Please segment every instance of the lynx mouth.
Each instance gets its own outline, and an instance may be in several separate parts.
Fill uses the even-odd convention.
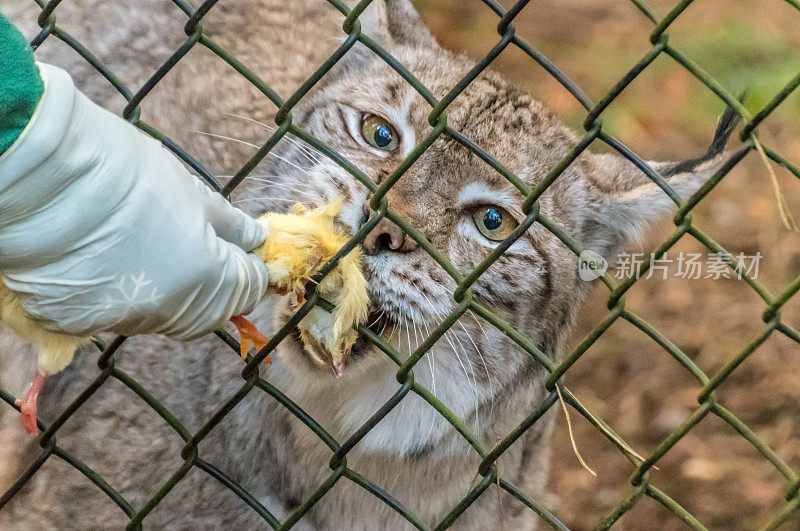
[[[298,329],[290,337],[298,343],[304,355],[318,367],[327,369],[329,375],[331,368],[334,375],[338,378],[347,372],[347,366],[377,349],[370,339],[360,333],[349,354],[346,358],[343,365],[336,367],[331,363],[331,355],[322,343],[316,340],[308,334],[301,334]],[[385,340],[393,329],[392,325],[394,321],[388,311],[373,302],[369,307],[368,318],[363,324],[375,335]]]
[[[309,334],[300,334],[299,337],[305,348],[305,352],[311,355],[314,360],[320,364],[325,365],[331,369],[335,377],[339,378],[342,376],[344,368],[344,361],[334,364],[333,357],[328,349],[324,345]]]
[[[386,310],[371,303],[367,320],[364,325],[376,335],[381,336],[389,328],[393,321],[391,317]]]
[[[391,317],[385,310],[374,303],[370,303],[368,317],[364,324],[372,333],[385,340],[388,334],[392,329],[392,321]],[[362,334],[360,334],[353,347],[350,354],[350,359],[356,359],[364,355],[374,348],[376,348],[372,342]]]

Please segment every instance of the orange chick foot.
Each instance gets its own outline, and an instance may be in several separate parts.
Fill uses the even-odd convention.
[[[257,351],[261,350],[268,343],[269,339],[257,330],[253,324],[242,316],[233,316],[230,320],[236,327],[240,335],[240,346],[242,359],[246,360],[247,354],[249,353],[250,347],[254,345]],[[268,364],[272,362],[268,354],[263,361]]]
[[[46,376],[37,369],[34,379],[29,388],[24,398],[16,401],[16,405],[20,406],[21,414],[21,422],[23,427],[28,434],[35,436],[39,434],[37,423],[37,405],[38,395],[44,382]]]

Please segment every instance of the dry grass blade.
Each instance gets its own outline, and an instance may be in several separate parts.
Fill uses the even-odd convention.
[[[502,500],[501,482],[500,475],[499,457],[495,462],[497,472],[496,479],[496,488],[498,509],[499,531],[504,531],[505,527],[504,522]],[[497,443],[499,444],[502,438],[497,437]]]
[[[751,138],[770,176],[773,186],[782,222],[786,229],[797,232],[798,228],[788,207],[785,197],[782,192],[774,170],[760,142],[755,134],[751,134]]]
[[[597,475],[585,462],[580,453],[577,447],[573,432],[573,430],[570,416],[562,395],[559,385],[555,385],[560,403],[565,414],[570,438],[573,450],[581,465],[591,474],[596,477]]]
[[[607,436],[618,441],[623,450],[633,457],[643,463],[647,460],[621,439],[606,429],[596,416],[594,416],[577,398],[569,389],[564,388],[564,390],[570,397],[573,400],[582,407],[584,411],[590,418],[593,425]],[[659,470],[657,466],[651,464],[652,469]],[[560,390],[559,392],[559,398],[561,398]],[[564,403],[562,398],[562,407]]]

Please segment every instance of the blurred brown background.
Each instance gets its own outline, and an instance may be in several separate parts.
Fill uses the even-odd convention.
[[[617,321],[567,374],[566,382],[576,395],[642,454],[647,455],[697,407],[698,386],[690,374],[648,337],[626,322]],[[669,29],[670,44],[686,54],[735,94],[749,89],[748,109],[758,110],[800,70],[800,12],[782,0],[695,1]],[[710,414],[663,458],[651,475],[653,484],[673,498],[711,529],[745,529],[763,526],[784,502],[785,480],[765,458],[723,421]],[[627,0],[542,0],[528,4],[515,21],[518,33],[546,55],[596,102],[648,51],[652,23]],[[627,306],[667,336],[710,376],[739,352],[762,330],[763,301],[743,281],[676,278],[674,262],[666,279],[640,280],[626,295]],[[663,54],[622,93],[603,115],[604,128],[647,159],[678,160],[704,153],[724,105],[715,95],[672,59]],[[762,252],[758,277],[776,296],[800,273],[800,234],[783,228],[769,174],[756,153],[751,153],[694,209],[695,224],[734,254]],[[795,470],[800,470],[800,346],[776,332],[720,386],[719,399]],[[596,479],[581,467],[572,451],[563,414],[559,413],[549,502],[566,524],[576,529],[592,528],[629,493],[632,468],[616,449],[584,419],[573,413],[576,441],[587,463],[599,474]],[[497,42],[497,16],[478,0],[420,0],[415,3],[442,44],[477,60]],[[573,98],[534,61],[512,46],[492,66],[543,101],[579,131],[586,113]],[[796,165],[800,164],[800,90],[792,95],[759,128],[761,141]],[[618,524],[619,529],[685,529],[685,524],[657,503],[644,497]],[[600,285],[582,312],[581,324],[571,343],[574,347],[604,316],[607,289]],[[794,217],[800,222],[800,184],[787,170],[774,167]],[[648,253],[672,232],[667,222],[631,251]],[[783,322],[800,329],[800,294],[782,309]],[[699,242],[685,236],[671,252],[708,252]],[[651,1],[660,16],[668,12],[677,1]],[[798,512],[785,529],[800,529]]]

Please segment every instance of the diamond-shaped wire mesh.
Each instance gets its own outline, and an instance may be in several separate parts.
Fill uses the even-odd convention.
[[[337,481],[352,481],[393,508],[412,525],[421,529],[449,527],[493,483],[521,501],[551,527],[567,527],[538,500],[531,499],[505,478],[498,475],[496,460],[556,403],[560,392],[565,402],[585,418],[629,460],[633,476],[628,496],[597,525],[601,529],[608,528],[647,495],[695,529],[705,529],[702,523],[651,482],[649,472],[659,459],[709,414],[716,415],[749,442],[785,478],[785,503],[762,527],[774,529],[794,516],[800,505],[800,476],[745,424],[718,401],[715,389],[773,334],[781,334],[800,344],[800,332],[781,320],[781,309],[800,289],[800,275],[779,294],[772,293],[754,277],[742,276],[763,302],[762,327],[758,334],[715,373],[708,375],[653,326],[625,306],[624,295],[653,263],[645,261],[636,274],[620,283],[607,273],[601,279],[609,291],[606,317],[560,362],[545,355],[536,344],[472,297],[471,285],[532,225],[540,223],[578,256],[582,247],[539,211],[538,198],[594,140],[600,140],[635,164],[677,204],[673,233],[652,252],[656,260],[685,236],[694,238],[738,273],[738,260],[707,234],[693,225],[691,211],[738,162],[758,147],[757,126],[800,85],[800,73],[753,115],[727,89],[669,42],[668,28],[694,0],[681,0],[666,16],[660,16],[639,0],[629,2],[652,22],[651,49],[596,104],[545,56],[515,32],[514,19],[529,2],[521,0],[507,10],[494,0],[482,0],[497,16],[497,44],[440,100],[382,47],[362,32],[358,17],[373,0],[362,0],[351,10],[339,0],[326,0],[346,17],[342,30],[345,38],[338,50],[286,101],[204,32],[200,22],[218,1],[208,0],[195,9],[183,0],[170,0],[186,14],[185,42],[135,93],[56,23],[56,12],[61,0],[32,0],[41,10],[38,20],[41,31],[31,42],[34,49],[48,38],[61,39],[100,72],[128,102],[122,116],[160,141],[222,194],[228,196],[287,133],[299,138],[343,168],[371,192],[372,217],[319,273],[318,279],[334,268],[339,258],[354,248],[383,217],[389,218],[415,239],[458,284],[452,295],[457,306],[406,360],[364,325],[357,330],[397,364],[396,379],[402,386],[371,418],[345,441],[336,441],[317,422],[259,374],[259,363],[292,331],[294,326],[317,304],[328,310],[332,307],[310,288],[303,306],[244,367],[241,386],[197,432],[192,433],[134,379],[115,366],[115,353],[126,339],[120,336],[107,345],[97,342],[99,374],[93,382],[47,426],[40,423],[42,454],[0,498],[0,510],[53,454],[86,476],[130,518],[129,529],[141,528],[143,520],[194,466],[209,474],[244,501],[273,528],[291,528]],[[641,72],[662,55],[670,57],[740,115],[744,122],[740,136],[743,144],[726,165],[686,201],[682,201],[647,163],[605,131],[600,120],[603,112]],[[533,191],[510,171],[448,123],[447,107],[507,47],[516,47],[543,68],[567,90],[586,111],[583,138]],[[428,119],[433,129],[380,185],[293,122],[291,108],[359,41],[384,60],[430,104]],[[440,136],[448,137],[476,155],[514,185],[526,198],[522,207],[526,217],[517,230],[471,272],[464,276],[420,233],[389,208],[385,196],[416,159]],[[278,129],[225,186],[176,144],[140,118],[140,109],[155,86],[194,46],[204,46],[234,68],[279,108],[275,119]],[[676,360],[698,382],[697,409],[643,460],[609,426],[585,408],[561,382],[563,376],[607,329],[620,319],[630,322]],[[483,445],[466,424],[443,405],[430,391],[415,381],[413,369],[435,342],[469,309],[503,332],[547,370],[546,397],[514,430],[492,448]],[[365,476],[348,467],[346,454],[409,393],[415,393],[433,407],[455,428],[482,458],[473,487],[441,522],[425,523]],[[266,392],[308,426],[331,450],[329,477],[282,522],[265,507],[221,470],[199,457],[198,445],[233,408],[251,392]],[[57,444],[58,429],[110,378],[116,379],[145,401],[186,442],[181,452],[183,463],[144,506],[134,507],[83,461]],[[800,170],[767,145],[762,146],[767,157],[800,178]],[[216,334],[236,352],[239,344],[224,331]],[[0,398],[13,408],[15,397],[0,388]],[[784,0],[799,11],[797,0]]]

